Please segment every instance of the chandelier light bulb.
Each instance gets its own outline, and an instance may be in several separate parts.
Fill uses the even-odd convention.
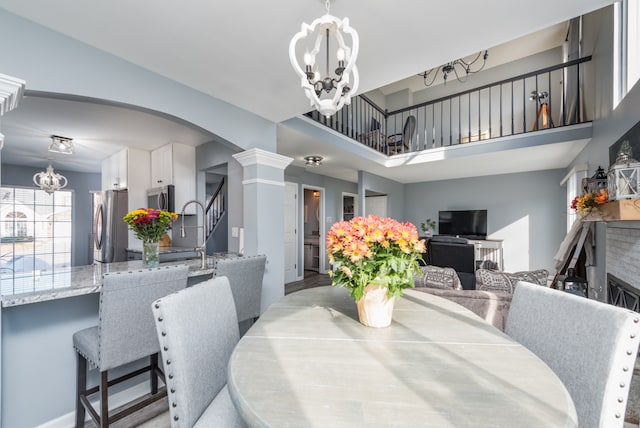
[[[336,53],[338,61],[344,61],[345,57],[345,53],[344,49],[340,48],[339,48]]]
[[[312,56],[307,50],[304,55],[304,61],[305,65],[309,66],[313,66],[314,65],[314,61]]]

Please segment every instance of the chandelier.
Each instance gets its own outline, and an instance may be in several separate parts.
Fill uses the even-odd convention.
[[[58,173],[55,173],[50,162],[46,170],[39,173],[34,174],[33,178],[33,182],[43,190],[49,194],[50,194],[67,186],[67,178]]]
[[[473,74],[482,70],[485,66],[488,55],[488,50],[483,51],[479,52],[472,60],[468,62],[463,59],[458,59],[441,66],[431,69],[417,75],[423,77],[425,87],[430,87],[436,79],[439,70],[441,70],[443,74],[444,84],[446,85],[449,73],[453,73],[458,81],[462,83],[466,82],[469,74]],[[482,58],[482,64],[476,69],[473,68],[474,66]],[[429,78],[432,80],[428,83]]]
[[[339,19],[329,14],[330,6],[330,0],[325,0],[327,14],[314,20],[310,25],[302,23],[300,32],[294,35],[289,46],[289,55],[292,66],[301,79],[301,85],[311,105],[315,107],[320,113],[327,117],[332,115],[346,104],[350,104],[352,94],[358,89],[359,78],[355,62],[357,57],[359,46],[359,41],[357,33],[349,24],[348,18]],[[323,39],[326,39],[324,47],[326,56],[325,75],[321,75],[316,63],[316,58],[323,48]],[[333,74],[331,73],[330,52],[330,37],[335,37],[337,47],[334,56],[336,62]],[[304,69],[300,66],[297,53],[303,51]],[[350,34],[352,46],[346,45],[343,34]],[[299,41],[305,48],[297,51],[296,47]],[[311,45],[312,39],[305,40],[310,36],[315,34],[315,42]]]

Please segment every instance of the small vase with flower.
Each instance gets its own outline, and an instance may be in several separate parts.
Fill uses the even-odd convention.
[[[176,213],[149,208],[140,208],[130,212],[123,217],[124,222],[128,224],[129,227],[142,242],[142,259],[144,267],[156,267],[159,263],[159,242],[164,234],[171,229],[171,223],[177,220],[178,216]]]

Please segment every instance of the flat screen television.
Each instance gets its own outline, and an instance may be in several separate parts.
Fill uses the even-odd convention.
[[[439,211],[438,232],[441,235],[446,235],[457,236],[474,239],[486,239],[487,231],[487,210],[450,210],[446,211]]]

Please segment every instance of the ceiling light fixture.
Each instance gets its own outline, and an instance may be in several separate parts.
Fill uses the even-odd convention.
[[[457,80],[462,83],[466,82],[469,74],[473,74],[482,70],[486,63],[488,56],[488,50],[478,53],[473,60],[467,62],[463,59],[458,59],[448,63],[439,67],[433,68],[417,75],[423,77],[424,83],[425,86],[430,87],[436,79],[438,70],[442,70],[444,82],[446,86],[448,75],[451,73],[455,74]],[[482,64],[479,68],[475,70],[471,67],[482,58]],[[427,84],[428,78],[432,75],[431,81]],[[459,75],[458,68],[461,69]]]
[[[68,183],[67,178],[58,173],[55,173],[50,162],[46,170],[39,173],[34,174],[33,178],[33,182],[43,190],[49,194],[50,194],[65,187]]]
[[[314,155],[312,156],[308,156],[304,157],[305,163],[308,166],[317,166],[322,165],[322,163],[323,157]]]
[[[64,154],[72,154],[74,149],[73,143],[73,139],[65,137],[55,135],[51,135],[51,142],[48,148],[49,151],[52,152]]]
[[[359,83],[358,71],[355,63],[359,48],[359,40],[357,32],[349,24],[349,19],[345,18],[341,20],[329,14],[330,8],[330,0],[326,0],[325,5],[328,13],[314,20],[310,25],[303,22],[301,26],[301,31],[294,35],[290,43],[289,50],[290,61],[294,69],[301,79],[301,85],[310,101],[310,105],[315,107],[322,115],[328,117],[334,114],[346,104],[350,104],[352,94],[357,90]],[[322,41],[326,36],[326,75],[322,77],[316,65],[316,56],[323,50]],[[330,45],[329,40],[331,36],[336,37],[337,47],[334,56],[337,62],[333,77],[330,72]],[[300,66],[296,49],[298,42],[303,42],[308,36],[315,35],[315,42],[312,46],[310,38],[305,47],[297,52],[303,52],[304,69]],[[345,43],[344,34],[349,34],[351,38],[351,47]]]

